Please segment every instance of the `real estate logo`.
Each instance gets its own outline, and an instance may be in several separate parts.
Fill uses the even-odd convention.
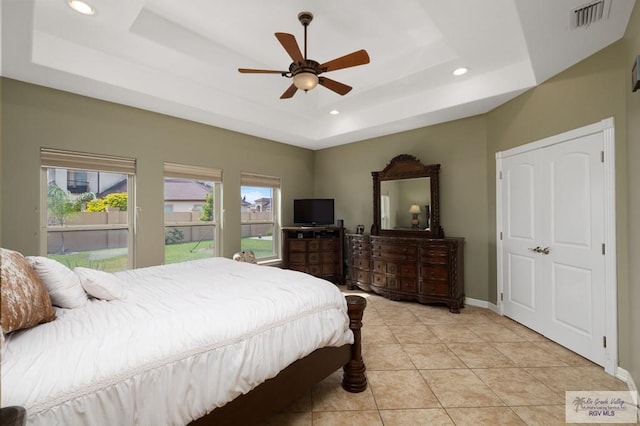
[[[633,391],[567,391],[565,394],[565,421],[569,423],[637,423],[638,399],[637,392]]]

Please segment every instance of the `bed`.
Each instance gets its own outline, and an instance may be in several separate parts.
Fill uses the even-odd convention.
[[[335,285],[303,273],[216,258],[125,271],[112,274],[80,268],[69,269],[44,257],[26,257],[19,267],[13,263],[21,254],[1,248],[2,252],[2,327],[1,406],[21,406],[25,408],[28,425],[75,424],[107,425],[118,424],[162,425],[251,424],[282,408],[334,371],[343,366],[343,389],[352,392],[362,392],[367,385],[360,347],[360,329],[365,300],[357,296],[343,296]],[[37,300],[45,304],[44,315],[33,325],[17,329],[5,317],[14,309],[6,306],[10,301],[24,303],[24,299]],[[40,281],[45,294],[33,294],[37,285],[18,295],[7,286],[18,278],[29,282]],[[47,299],[56,306],[46,309]]]

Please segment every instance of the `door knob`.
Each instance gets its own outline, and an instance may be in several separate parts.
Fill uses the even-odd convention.
[[[550,253],[550,248],[548,247],[542,248],[539,246],[534,247],[536,248],[529,248],[529,250],[535,252],[535,253],[539,253],[547,255]]]

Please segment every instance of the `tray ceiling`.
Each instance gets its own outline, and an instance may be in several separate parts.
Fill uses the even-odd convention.
[[[319,149],[407,130],[487,112],[623,37],[635,0],[603,1],[603,18],[580,27],[572,23],[573,10],[595,2],[580,0],[405,0],[401,2],[280,0],[276,2],[250,0],[229,2],[202,0],[88,0],[97,12],[92,16],[84,16],[68,8],[66,0],[2,0],[2,54],[1,71],[3,76],[162,113],[310,149]],[[291,61],[273,33],[290,32],[303,45],[303,29],[296,16],[305,9],[315,14],[308,31],[308,58],[323,62],[359,49],[367,49],[372,63],[331,73],[326,76],[354,87],[345,97],[320,87],[306,93],[299,91],[291,100],[278,99],[292,81],[275,74],[251,75],[237,73],[237,68],[287,69]],[[467,66],[469,73],[454,78],[453,69]]]

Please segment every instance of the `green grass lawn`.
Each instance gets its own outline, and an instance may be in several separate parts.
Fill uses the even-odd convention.
[[[104,249],[83,252],[60,254],[49,254],[48,257],[54,259],[71,268],[79,267],[86,267],[111,272],[121,271],[127,268],[127,262],[126,249]],[[209,240],[198,243],[196,241],[183,243],[171,244],[165,246],[165,264],[174,263],[211,257],[213,256],[213,241]],[[257,258],[271,256],[273,255],[273,241],[269,239],[243,238],[241,242],[241,249],[245,251],[252,250],[255,254]]]
[[[241,241],[241,251],[253,251],[256,257],[257,258],[273,256],[273,241],[269,238],[270,239],[243,238]]]
[[[49,258],[56,260],[72,269],[76,267],[84,267],[101,270],[109,272],[114,272],[127,269],[127,258],[126,249],[105,249],[89,251],[60,254],[48,254]]]

